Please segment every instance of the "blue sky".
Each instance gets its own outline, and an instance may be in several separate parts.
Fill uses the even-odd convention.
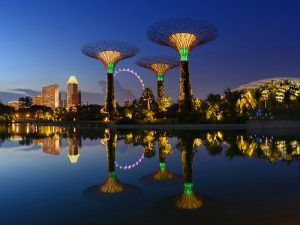
[[[87,42],[104,39],[123,40],[131,42],[137,45],[141,51],[136,57],[120,62],[116,68],[128,67],[138,72],[144,79],[145,85],[156,91],[156,85],[155,78],[152,73],[135,65],[135,61],[140,57],[158,54],[178,55],[173,49],[155,44],[146,39],[145,34],[150,25],[159,20],[177,17],[189,17],[203,20],[216,25],[219,31],[219,37],[214,41],[206,45],[193,49],[190,58],[190,68],[193,92],[194,96],[203,97],[212,92],[220,93],[228,87],[233,88],[250,81],[270,77],[283,76],[300,77],[300,3],[295,0],[276,1],[240,0],[181,1],[157,0],[148,1],[144,0],[86,1],[63,1],[49,0],[31,1],[21,0],[17,1],[3,0],[0,5],[0,91],[17,88],[24,88],[40,90],[42,86],[57,82],[64,91],[69,75],[76,75],[80,86],[83,91],[100,92],[99,80],[105,80],[105,69],[102,64],[83,55],[80,51],[81,46]],[[177,100],[179,90],[179,69],[175,69],[166,76],[166,94]],[[129,74],[119,74],[119,80],[124,87],[135,90],[138,83]]]

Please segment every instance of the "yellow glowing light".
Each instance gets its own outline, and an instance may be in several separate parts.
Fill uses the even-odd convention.
[[[193,43],[196,41],[197,37],[197,36],[191,33],[175,33],[169,36],[170,43],[171,42],[179,49],[185,48],[190,49]]]
[[[173,178],[173,174],[169,171],[166,169],[159,169],[154,175],[154,179],[157,180],[168,180]]]
[[[69,159],[72,164],[76,164],[78,161],[80,154],[74,155],[68,154]]]
[[[110,193],[110,194],[122,192],[124,189],[120,182],[115,179],[109,178],[108,177],[104,184],[100,186],[100,191],[106,193]]]
[[[193,143],[193,148],[195,149],[200,147],[202,143],[202,140],[200,138],[196,138]]]
[[[175,204],[178,208],[187,209],[195,209],[199,208],[203,206],[203,202],[193,193],[191,195],[183,194],[180,197],[176,202]]]
[[[168,64],[164,63],[154,63],[150,65],[151,69],[157,74],[159,74],[163,75],[169,70],[170,66]]]
[[[78,84],[78,82],[75,76],[70,76],[68,81],[67,84]]]
[[[99,53],[99,59],[104,62],[105,62],[106,66],[107,65],[111,63],[113,63],[113,64],[117,62],[120,58],[121,57],[121,53],[117,51],[107,50],[109,51],[103,51]]]

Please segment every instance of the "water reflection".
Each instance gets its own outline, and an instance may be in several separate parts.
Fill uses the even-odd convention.
[[[110,130],[106,129],[105,132],[105,137],[106,138],[102,139],[102,142],[105,146],[107,156],[108,168],[108,175],[105,181],[101,186],[100,184],[100,191],[106,193],[110,193],[110,194],[122,192],[124,189],[122,184],[118,181],[115,170],[115,159],[117,140],[117,134],[115,130],[108,131]]]
[[[73,164],[77,163],[78,160],[80,155],[80,150],[82,143],[80,138],[72,137],[67,137],[68,152],[68,156],[70,160],[71,163]]]
[[[186,134],[181,134],[179,138],[180,140],[180,147],[182,162],[184,178],[184,190],[180,197],[177,199],[175,204],[178,208],[187,209],[195,209],[200,208],[203,204],[202,200],[196,195],[194,191],[193,176],[193,161],[195,154],[195,146],[196,148],[195,142],[196,138],[192,135],[188,133]],[[196,143],[198,142],[197,140]]]
[[[143,167],[143,172],[142,177],[153,180],[161,184],[165,184],[165,181],[173,180],[180,177],[173,172],[175,168],[170,167],[170,161],[174,160],[173,156],[180,153],[181,157],[181,163],[183,174],[182,191],[173,202],[173,205],[181,209],[204,209],[206,204],[204,200],[197,195],[192,177],[199,175],[199,171],[193,171],[194,162],[197,155],[197,150],[205,151],[212,155],[222,155],[231,159],[237,157],[242,157],[254,159],[263,159],[267,162],[273,163],[282,162],[289,164],[299,159],[300,155],[300,137],[249,135],[245,132],[199,131],[165,131],[143,130],[113,130],[96,128],[92,130],[78,127],[66,127],[23,125],[15,124],[11,126],[0,126],[0,145],[5,145],[6,150],[11,147],[7,143],[16,143],[23,146],[39,146],[40,151],[47,154],[51,157],[66,154],[72,164],[80,163],[84,163],[84,160],[79,160],[79,156],[86,151],[79,152],[85,147],[85,139],[97,140],[97,143],[101,142],[105,147],[106,158],[108,166],[105,181],[101,184],[97,186],[97,192],[112,194],[123,192],[128,186],[118,180],[117,173],[121,174],[121,170],[128,171],[137,167],[142,164],[143,160],[149,160],[154,157],[155,167],[150,169]],[[128,149],[133,149],[140,146],[142,151],[134,163],[123,165],[117,162],[116,157],[121,140],[123,140]],[[122,155],[118,155],[119,159],[121,159]],[[146,181],[143,185],[147,185]]]

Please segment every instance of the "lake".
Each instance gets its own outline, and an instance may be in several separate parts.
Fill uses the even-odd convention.
[[[106,224],[209,224],[251,225],[269,224],[300,225],[300,136],[282,134],[273,136],[244,131],[138,130],[112,130],[101,128],[90,128],[28,125],[13,124],[9,126],[0,126],[0,225],[32,224],[55,225],[65,224]]]

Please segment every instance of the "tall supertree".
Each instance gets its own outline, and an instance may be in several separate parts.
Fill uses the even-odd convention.
[[[179,108],[180,112],[184,112],[189,115],[192,110],[192,90],[190,82],[189,65],[189,55],[192,49],[197,46],[205,44],[213,40],[217,37],[217,30],[215,26],[208,24],[198,20],[194,20],[189,18],[176,18],[178,19],[165,20],[158,22],[151,26],[147,33],[148,39],[161,45],[168,46],[173,48],[179,53],[180,57],[180,90],[179,101],[180,105]]]
[[[138,53],[139,49],[134,45],[126,42],[114,41],[98,41],[91,43],[85,44],[81,49],[82,53],[88,56],[96,59],[102,62],[105,66],[107,71],[106,94],[105,107],[105,111],[109,113],[111,119],[114,117],[116,110],[116,106],[114,92],[114,80],[113,76],[115,67],[118,62],[123,59],[133,57]]]
[[[107,155],[108,165],[108,176],[104,183],[99,187],[101,192],[108,193],[116,193],[121,192],[124,190],[123,186],[118,180],[115,173],[115,159],[117,140],[117,135],[116,131],[112,130],[110,132],[107,128],[105,131],[105,138],[103,141],[105,145]]]
[[[167,72],[171,69],[175,67],[179,66],[179,62],[177,58],[169,56],[155,56],[153,57],[145,57],[140,59],[135,63],[140,66],[148,69],[154,72],[157,78],[157,86],[158,96],[157,98],[159,103],[164,96],[164,77]]]
[[[199,146],[195,146],[195,137],[191,134],[182,134],[178,137],[180,137],[180,148],[182,155],[182,161],[184,176],[184,191],[182,195],[178,198],[175,204],[178,208],[187,209],[195,209],[199,208],[203,206],[203,201],[194,193],[193,186],[192,172],[194,155],[195,153],[194,148]]]
[[[155,180],[167,180],[172,179],[174,178],[174,174],[167,169],[166,164],[166,157],[167,155],[172,153],[172,149],[171,151],[172,146],[168,143],[168,139],[166,133],[167,132],[163,132],[159,134],[158,138],[159,156],[159,167],[158,171],[155,172],[153,177],[154,177]]]

